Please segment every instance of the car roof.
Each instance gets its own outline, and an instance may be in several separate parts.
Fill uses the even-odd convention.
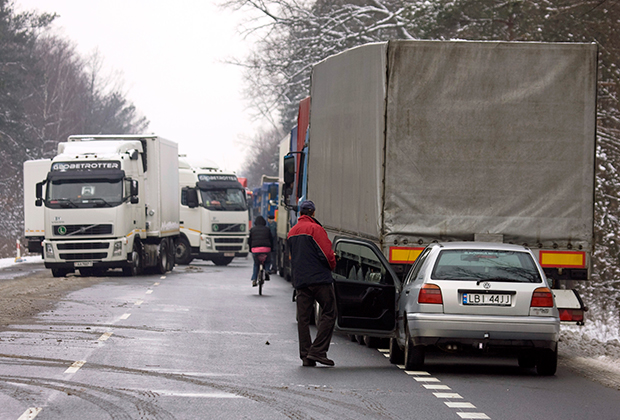
[[[457,249],[489,250],[511,251],[530,252],[529,248],[527,248],[521,245],[510,244],[495,242],[484,242],[464,241],[462,242],[439,242],[430,245],[432,246],[436,246],[446,250]]]

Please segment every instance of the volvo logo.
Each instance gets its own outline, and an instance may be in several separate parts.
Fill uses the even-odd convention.
[[[59,226],[57,229],[58,234],[61,235],[65,235],[67,232],[67,230],[65,226]]]
[[[485,282],[484,281],[483,286],[485,289],[490,289],[491,285],[489,282]]]

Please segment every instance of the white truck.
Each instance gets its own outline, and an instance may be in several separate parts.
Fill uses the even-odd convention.
[[[44,212],[43,207],[37,207],[35,204],[35,185],[46,178],[51,166],[51,159],[26,160],[23,165],[24,193],[24,236],[27,242],[27,248],[30,253],[35,253],[42,254],[42,243],[44,239],[45,226],[44,221]]]
[[[181,264],[188,264],[194,259],[211,260],[215,265],[222,266],[228,265],[235,257],[246,257],[248,253],[249,216],[245,190],[234,173],[222,171],[214,162],[195,160],[182,156],[179,158],[180,214],[181,234],[176,246],[176,263]]]
[[[43,248],[45,265],[56,278],[79,269],[81,275],[97,274],[111,268],[122,268],[125,275],[137,275],[147,268],[163,274],[174,267],[175,242],[179,235],[178,148],[176,143],[154,135],[76,135],[58,145],[58,153],[52,160],[46,179],[36,185],[36,206],[44,205],[45,237]]]
[[[332,237],[339,235],[373,241],[399,275],[405,273],[426,245],[434,241],[491,241],[524,245],[532,249],[556,289],[570,289],[577,281],[589,279],[593,246],[597,53],[596,44],[444,41],[392,41],[361,46],[327,58],[314,66],[312,73],[309,139],[299,155],[307,165],[307,172],[298,164],[295,178],[283,175],[284,185],[307,185],[307,191],[292,188],[284,189],[301,199],[305,195],[317,204],[317,216]],[[583,322],[583,305],[560,313],[563,321]],[[283,202],[296,204],[295,197],[284,196]],[[284,159],[294,162],[295,154]]]

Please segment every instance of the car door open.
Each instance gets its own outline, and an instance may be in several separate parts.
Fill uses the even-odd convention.
[[[332,274],[334,281],[338,312],[337,329],[360,334],[371,334],[379,336],[388,335],[395,329],[396,292],[399,285],[397,277],[387,261],[373,242],[356,239],[336,238],[334,247],[337,263],[336,268]]]

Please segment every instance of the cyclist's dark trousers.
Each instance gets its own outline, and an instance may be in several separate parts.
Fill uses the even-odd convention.
[[[336,308],[334,291],[332,283],[323,285],[315,285],[299,289],[296,292],[299,343],[300,349],[300,358],[303,359],[309,355],[322,357],[326,357],[332,336],[336,318]],[[321,308],[321,313],[318,322],[318,332],[313,342],[312,340],[309,325],[312,312],[314,310],[313,304],[316,299]]]
[[[252,253],[254,262],[253,271],[251,279],[252,281],[257,280],[258,274],[260,267],[259,255],[262,255],[259,253]],[[264,264],[265,270],[269,265],[270,261],[270,257],[268,253],[267,255],[267,259],[266,259]]]

